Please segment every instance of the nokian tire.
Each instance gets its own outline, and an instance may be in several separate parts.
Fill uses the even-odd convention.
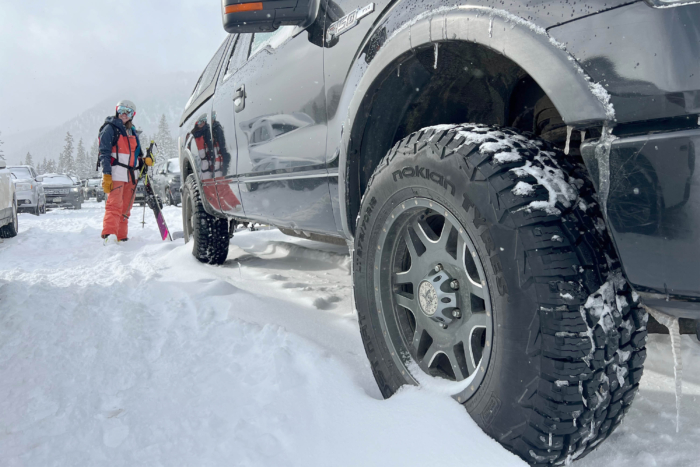
[[[185,242],[194,241],[192,253],[200,262],[218,265],[223,264],[228,255],[229,243],[228,220],[224,218],[219,218],[211,215],[205,211],[194,173],[187,177],[183,190],[183,226]]]
[[[353,267],[359,324],[364,346],[380,391],[387,399],[402,386],[429,377],[416,366],[417,359],[392,335],[403,315],[422,316],[422,305],[413,313],[384,297],[397,296],[396,271],[406,271],[399,258],[401,251],[412,251],[399,240],[392,244],[387,243],[393,229],[401,229],[400,213],[426,202],[445,214],[443,228],[448,220],[468,235],[490,303],[493,331],[472,383],[473,389],[453,394],[485,432],[530,464],[563,464],[587,455],[617,428],[636,394],[646,355],[646,316],[620,272],[620,266],[584,168],[567,160],[562,152],[534,135],[511,129],[469,124],[426,128],[399,141],[380,162],[368,184],[357,221]],[[428,261],[411,257],[410,266]],[[446,329],[460,325],[456,318]],[[463,309],[469,306],[458,297]]]

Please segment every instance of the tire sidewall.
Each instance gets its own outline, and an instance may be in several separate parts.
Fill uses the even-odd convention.
[[[459,221],[471,238],[485,272],[490,295],[493,318],[493,342],[489,364],[481,384],[474,394],[464,405],[478,424],[494,437],[507,431],[511,420],[522,420],[522,416],[503,416],[506,403],[517,399],[522,392],[523,385],[513,383],[533,380],[537,375],[537,360],[527,355],[528,339],[534,324],[538,330],[536,297],[532,291],[521,291],[517,286],[517,273],[504,256],[513,253],[516,242],[516,231],[494,223],[494,211],[483,192],[486,184],[469,182],[462,157],[457,155],[442,159],[430,154],[428,150],[414,155],[396,155],[371,181],[360,212],[356,231],[354,264],[355,292],[361,332],[366,343],[372,343],[366,350],[382,394],[387,398],[406,382],[393,363],[389,349],[381,334],[378,313],[369,311],[378,309],[374,293],[374,262],[377,251],[377,242],[387,217],[400,202],[417,197],[432,199],[446,207]],[[411,173],[412,168],[414,173],[438,174],[431,178],[400,176]],[[518,406],[509,406],[507,412],[518,411]]]

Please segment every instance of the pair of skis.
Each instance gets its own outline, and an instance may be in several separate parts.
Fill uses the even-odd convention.
[[[145,200],[149,207],[154,213],[161,236],[162,240],[168,239],[171,241],[173,240],[164,218],[159,200],[154,191],[148,172],[148,166],[144,165],[139,175],[139,179],[143,178],[143,182],[145,190]],[[146,157],[150,157],[154,162],[156,157],[153,154],[154,141],[151,141],[146,153]],[[145,224],[145,205],[144,208],[144,219],[141,224]],[[143,175],[144,170],[146,171],[145,176]]]

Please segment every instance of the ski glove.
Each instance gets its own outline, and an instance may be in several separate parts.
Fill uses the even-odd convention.
[[[104,193],[107,194],[111,192],[113,188],[112,176],[109,174],[104,174],[103,176],[102,185]]]
[[[148,166],[150,167],[153,166],[154,162],[152,158],[149,156],[148,156],[144,158],[144,163]]]

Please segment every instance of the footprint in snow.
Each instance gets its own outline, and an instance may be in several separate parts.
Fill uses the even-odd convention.
[[[103,441],[106,446],[112,448],[118,447],[129,435],[129,427],[116,419],[113,418],[108,420],[105,424],[103,436]]]
[[[284,276],[279,274],[271,274],[267,276],[266,277],[266,278],[271,280],[284,281],[288,279]]]
[[[314,300],[313,304],[317,309],[322,310],[329,310],[335,308],[334,303],[338,302],[342,299],[336,296],[329,296],[331,297],[324,298],[320,297]]]

